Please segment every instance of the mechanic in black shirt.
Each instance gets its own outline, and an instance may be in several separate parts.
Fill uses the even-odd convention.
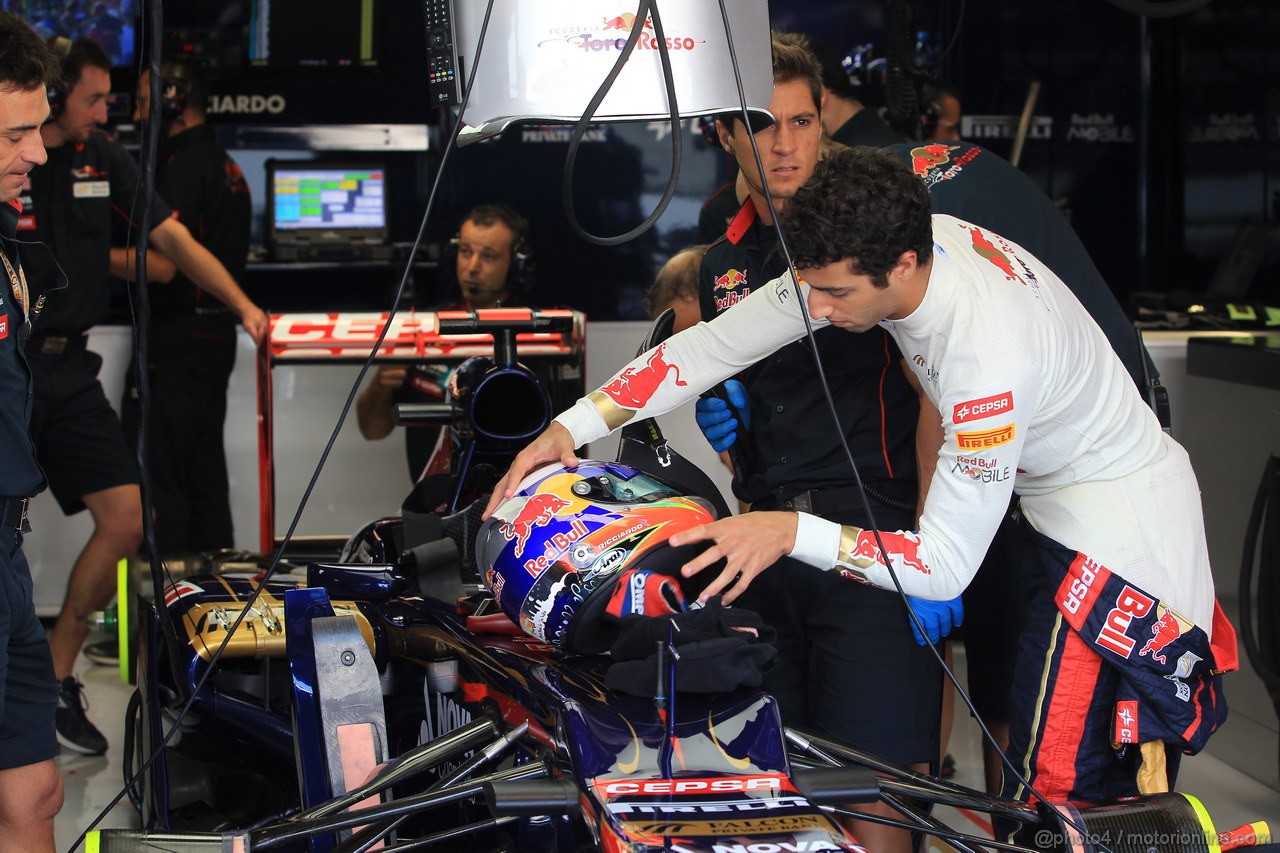
[[[86,617],[109,603],[114,593],[116,561],[137,551],[143,533],[137,468],[117,416],[107,400],[97,377],[102,358],[86,349],[88,329],[101,320],[108,306],[108,272],[129,277],[133,253],[111,252],[112,220],[120,216],[131,231],[140,226],[129,214],[137,205],[138,167],[122,146],[97,128],[106,120],[105,100],[110,92],[110,61],[95,42],[79,38],[62,61],[62,85],[55,95],[54,117],[40,129],[49,161],[31,172],[29,212],[18,225],[21,239],[45,243],[48,250],[25,253],[28,277],[50,293],[40,327],[26,347],[37,390],[31,424],[38,455],[58,504],[69,515],[88,508],[94,520],[94,532],[72,568],[63,605],[49,640],[59,681],[58,732],[62,746],[86,754],[102,754],[108,742],[85,716],[80,685],[73,675],[75,660],[87,634]],[[151,245],[206,291],[232,308],[257,343],[266,335],[267,317],[241,290],[220,262],[198,243],[158,197],[149,224]]]
[[[33,605],[31,573],[22,550],[23,535],[31,531],[26,518],[28,500],[46,487],[28,427],[32,403],[32,378],[23,349],[36,315],[40,292],[29,287],[14,239],[23,205],[17,200],[31,170],[47,158],[39,130],[48,113],[46,87],[57,79],[58,63],[41,38],[21,19],[0,10],[0,265],[5,281],[0,288],[0,486],[0,838],[5,849],[51,853],[54,849],[54,819],[64,799],[61,778],[53,760],[59,750],[53,725],[57,694],[48,642]]]
[[[528,220],[512,208],[497,204],[483,204],[469,211],[451,243],[450,253],[454,255],[458,298],[437,310],[477,310],[518,304],[529,284],[531,247]],[[362,435],[369,440],[378,440],[390,435],[395,426],[394,409],[399,403],[439,403],[445,399],[447,381],[452,365],[419,363],[411,365],[382,365],[357,399],[357,420]],[[417,426],[404,430],[410,476],[415,484],[425,476],[448,473],[450,449],[442,444],[448,436],[440,427]],[[555,403],[571,404],[572,399],[558,399],[555,387],[547,387]]]
[[[227,386],[236,359],[236,318],[229,308],[169,264],[152,263],[166,281],[150,288],[152,318],[149,362],[151,395],[150,461],[157,544],[162,555],[234,547],[228,476],[223,438]],[[183,61],[165,60],[160,66],[160,102],[161,140],[156,159],[156,188],[176,217],[237,281],[243,277],[250,242],[251,206],[248,186],[239,167],[216,140],[213,127],[206,122],[207,85],[200,67]],[[135,370],[128,372],[122,416],[127,436],[136,445],[140,415]],[[139,80],[138,117],[144,124],[151,119],[150,72],[144,70]]]
[[[777,629],[781,662],[766,674],[766,686],[780,701],[784,723],[820,730],[890,761],[922,770],[937,760],[941,672],[931,651],[915,641],[903,601],[896,594],[841,580],[784,557],[782,571],[764,572],[740,600]],[[844,454],[830,439],[833,426],[807,341],[800,341],[747,369],[741,377],[750,403],[736,415],[744,427],[734,443],[736,495],[757,509],[803,509],[846,524],[867,523]],[[815,338],[847,439],[869,493],[878,527],[914,526],[917,490],[914,434],[920,408],[895,344],[880,328],[854,336],[835,328],[819,330]],[[725,235],[703,255],[699,285],[703,320],[713,318],[785,270],[749,137],[735,116],[720,122],[720,141],[735,157],[748,185],[748,198]],[[771,194],[778,209],[810,177],[820,152],[819,70],[797,36],[773,34],[774,93],[769,108],[778,123],[755,134]],[[908,832],[857,821],[853,833],[871,849],[906,851],[912,846]]]

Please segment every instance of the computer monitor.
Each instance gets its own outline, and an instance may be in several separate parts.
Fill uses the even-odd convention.
[[[387,172],[384,163],[344,163],[314,160],[270,160],[266,162],[267,182],[267,246],[276,257],[282,259],[306,259],[310,257],[365,257],[374,255],[373,248],[387,245],[389,234],[386,190]]]
[[[312,0],[248,0],[247,45],[249,66],[267,68],[376,68],[379,63],[379,44],[381,37],[383,0],[327,0],[319,5]]]

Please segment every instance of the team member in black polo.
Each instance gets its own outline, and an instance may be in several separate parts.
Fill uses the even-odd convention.
[[[105,99],[110,92],[110,61],[94,42],[82,38],[73,43],[62,63],[63,80],[54,117],[40,129],[50,161],[31,172],[30,210],[19,229],[22,239],[45,242],[51,251],[26,252],[28,277],[50,292],[40,329],[26,347],[37,389],[31,424],[38,456],[62,510],[70,515],[88,507],[94,521],[94,532],[72,568],[63,605],[49,640],[59,681],[58,734],[64,747],[88,754],[104,753],[108,741],[86,717],[74,665],[87,633],[85,618],[110,602],[115,590],[115,563],[138,550],[142,528],[138,473],[119,421],[96,378],[102,358],[86,349],[88,330],[103,317],[107,306],[108,270],[124,276],[133,264],[121,251],[112,267],[111,241],[113,217],[126,218],[136,205],[138,168],[120,144],[97,129],[106,119]],[[150,224],[150,243],[200,286],[233,309],[255,341],[266,334],[267,318],[246,296],[214,256],[196,242],[158,197]],[[131,231],[140,223],[125,221]]]
[[[47,641],[33,605],[31,575],[21,548],[26,531],[26,500],[45,489],[45,478],[37,462],[28,426],[32,403],[31,374],[23,351],[39,296],[29,288],[14,240],[22,206],[17,200],[30,170],[46,159],[39,129],[48,114],[46,86],[57,79],[57,62],[38,35],[19,18],[0,10],[0,265],[5,281],[0,288],[0,652],[0,848],[41,853],[54,850],[53,820],[62,803],[62,781],[53,760],[59,751],[53,725],[56,694],[54,671]]]
[[[784,558],[781,571],[763,572],[740,601],[778,629],[781,662],[766,674],[766,685],[778,698],[787,724],[816,728],[896,763],[923,768],[936,760],[941,674],[931,651],[915,642],[904,605],[897,595],[858,584],[838,583],[839,579]],[[741,375],[749,397],[750,428],[737,431],[735,495],[759,509],[800,508],[843,523],[866,523],[843,452],[831,440],[833,424],[815,375],[813,355],[804,341],[783,348]],[[835,328],[817,332],[816,340],[847,439],[869,490],[878,526],[914,525],[917,494],[914,435],[919,406],[895,345],[882,330],[851,336]],[[721,143],[736,156],[750,195],[725,235],[704,254],[699,286],[703,320],[714,317],[784,271],[748,133],[737,119],[720,125]],[[783,203],[810,176],[819,156],[818,70],[796,36],[773,35],[774,94],[769,106],[777,124],[755,135],[775,205]],[[910,833],[859,822],[854,831],[870,849],[910,850]]]
[[[917,142],[893,144],[886,149],[911,166],[929,190],[934,212],[948,214],[991,230],[1025,247],[1060,276],[1100,327],[1139,388],[1145,391],[1148,383],[1144,377],[1144,360],[1150,379],[1158,376],[1132,325],[1066,217],[1028,176],[994,153],[971,143],[956,140],[936,143]]]
[[[226,412],[226,390],[236,357],[236,318],[230,309],[169,264],[154,264],[173,274],[171,280],[150,288],[153,317],[150,358],[152,402],[150,444],[151,479],[159,551],[166,554],[231,548],[234,543],[223,432]],[[206,123],[207,89],[202,71],[193,64],[166,60],[160,67],[162,140],[157,154],[156,189],[201,244],[239,281],[243,276],[250,242],[251,205],[248,185],[238,165],[216,141],[213,127]],[[136,443],[139,415],[135,372],[129,370],[122,416],[127,435]],[[144,70],[139,81],[138,118],[144,122],[151,120],[150,73]]]

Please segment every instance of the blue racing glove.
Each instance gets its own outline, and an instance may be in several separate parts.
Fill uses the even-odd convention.
[[[744,385],[739,380],[729,379],[724,384],[729,403],[718,397],[701,398],[697,401],[695,419],[712,448],[717,452],[721,452],[731,447],[736,439],[739,420],[746,429],[750,428],[749,402]]]
[[[961,625],[963,621],[963,607],[961,597],[958,596],[948,601],[937,601],[907,596],[910,607],[927,634],[929,643],[936,644],[949,635],[953,628]],[[916,620],[909,619],[916,642],[923,646],[926,642],[916,625]]]

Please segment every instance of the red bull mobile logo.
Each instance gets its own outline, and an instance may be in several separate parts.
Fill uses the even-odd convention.
[[[628,367],[608,384],[599,390],[621,407],[636,410],[643,408],[666,380],[668,374],[674,372],[676,386],[684,386],[688,384],[680,378],[680,368],[678,364],[665,361],[665,343],[654,350],[648,359],[645,367],[638,368]]]
[[[1183,629],[1178,615],[1169,608],[1162,605],[1159,618],[1151,625],[1152,638],[1148,640],[1139,652],[1139,656],[1144,656],[1150,654],[1153,660],[1166,665],[1166,657],[1162,652],[1182,635]]]
[[[516,539],[515,556],[521,556],[533,529],[549,523],[554,516],[571,505],[571,501],[549,494],[538,494],[531,496],[514,518],[500,527],[500,531],[506,540]]]

